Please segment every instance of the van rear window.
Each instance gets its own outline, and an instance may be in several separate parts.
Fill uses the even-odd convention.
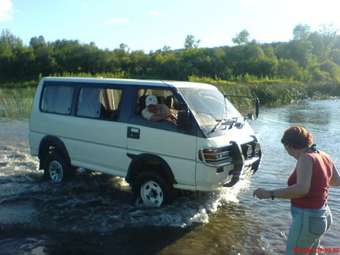
[[[41,110],[44,112],[62,114],[69,115],[71,114],[71,110],[73,94],[74,88],[66,86],[55,86],[49,85],[44,88],[41,103]]]
[[[95,88],[88,87],[84,88],[81,88],[78,103],[76,115],[80,117],[84,117],[100,119],[107,120],[116,120],[118,116],[119,106],[121,101],[122,93],[122,89],[102,88]]]

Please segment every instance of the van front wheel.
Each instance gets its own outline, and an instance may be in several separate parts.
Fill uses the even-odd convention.
[[[153,172],[141,172],[137,177],[133,185],[133,191],[137,199],[137,201],[141,201],[144,206],[149,207],[159,207],[169,202],[171,197],[172,191],[172,187],[164,178]]]

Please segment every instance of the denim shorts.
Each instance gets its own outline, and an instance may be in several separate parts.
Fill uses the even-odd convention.
[[[289,232],[287,243],[287,247],[286,254],[316,254],[315,252],[307,253],[306,250],[313,251],[317,250],[320,244],[320,240],[323,234],[327,232],[330,227],[332,223],[332,215],[328,205],[327,205],[319,209],[308,209],[298,208],[291,205],[292,223]]]

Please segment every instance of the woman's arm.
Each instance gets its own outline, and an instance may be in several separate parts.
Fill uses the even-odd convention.
[[[333,163],[332,179],[331,177],[330,185],[333,186],[340,186],[340,176],[338,171],[337,170],[337,169]]]
[[[302,197],[308,193],[310,189],[312,175],[313,169],[313,160],[310,156],[306,155],[302,155],[298,160],[296,169],[297,173],[297,183],[286,188],[272,190],[260,189],[255,190],[253,195],[261,199],[270,198],[272,197],[288,199]]]

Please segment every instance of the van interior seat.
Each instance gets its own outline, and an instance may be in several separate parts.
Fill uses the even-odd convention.
[[[174,108],[174,98],[171,94],[170,96],[167,96],[165,100],[165,104],[170,108],[168,109]]]
[[[145,104],[146,95],[143,95],[139,97],[138,100],[136,108],[136,112],[137,114],[141,114],[142,110],[144,109],[146,105]]]
[[[159,104],[165,104],[166,102],[166,100],[164,96],[157,96],[158,105]]]

